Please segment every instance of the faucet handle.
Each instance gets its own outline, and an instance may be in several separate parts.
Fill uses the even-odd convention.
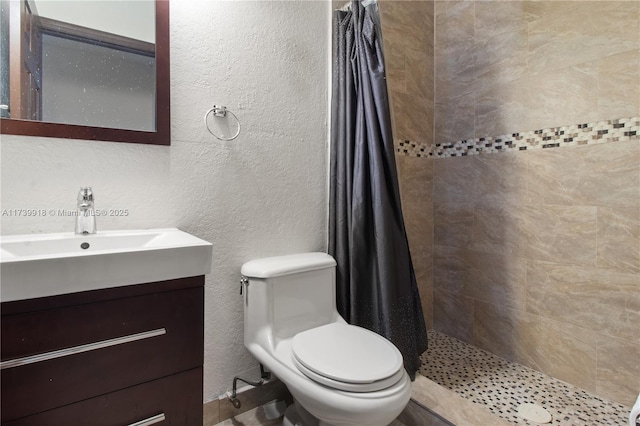
[[[94,206],[94,197],[91,187],[81,187],[78,196],[78,210],[76,218],[76,222],[75,233],[84,235],[89,234],[96,234],[96,224]]]
[[[79,205],[82,204],[93,203],[94,199],[93,192],[91,187],[81,187],[77,198]]]

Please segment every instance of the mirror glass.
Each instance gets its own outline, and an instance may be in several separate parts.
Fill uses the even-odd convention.
[[[11,131],[9,123],[16,120],[67,125],[67,129],[96,128],[127,130],[139,132],[156,132],[158,128],[158,75],[158,58],[156,40],[169,40],[156,32],[169,29],[157,27],[156,0],[0,0],[0,28],[2,43],[0,47],[0,115],[3,119],[2,133],[30,134]],[[113,139],[97,137],[98,130],[84,131],[81,138],[130,141],[123,137]],[[48,126],[59,130],[55,137],[76,137],[61,135],[60,127]],[[39,130],[33,134],[41,135],[43,131]]]

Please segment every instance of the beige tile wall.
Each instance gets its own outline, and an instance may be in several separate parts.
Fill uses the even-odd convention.
[[[423,295],[433,306],[433,324],[436,329],[619,402],[631,405],[640,388],[640,143],[633,141],[556,150],[443,159],[399,158],[405,215],[417,269],[433,274],[433,296]],[[419,6],[408,2],[381,3],[396,138],[422,142],[443,142],[640,115],[640,2],[488,1],[435,1],[433,61],[410,61],[405,51],[423,46],[424,35],[409,36],[422,29],[433,30],[430,21],[418,26]],[[432,104],[414,82],[409,87],[407,75],[419,72],[429,74],[432,64],[436,72],[425,81],[435,81]],[[427,70],[413,70],[426,64]]]
[[[516,132],[640,115],[640,79],[640,1],[435,1],[435,141],[440,143]]]
[[[434,74],[434,27],[434,1],[409,1],[381,0],[379,4],[381,18],[388,88],[390,96],[395,139],[401,139],[428,144],[433,142]]]
[[[424,159],[398,155],[397,159],[400,182],[403,213],[410,249],[427,329],[433,328],[433,219],[432,189],[433,161]]]
[[[433,161],[434,243],[434,325],[435,329],[623,404],[631,405],[640,390],[640,237],[640,144],[638,140],[572,148],[438,159]]]
[[[434,291],[434,328],[623,404],[631,405],[640,390],[640,155],[640,142],[635,141],[537,151],[438,159],[433,161]],[[437,1],[435,7],[435,143],[640,115],[640,1],[548,2]]]
[[[631,405],[640,388],[640,143],[630,142],[493,155],[436,159],[398,156],[403,208],[428,326],[621,403]],[[430,144],[640,115],[640,1],[449,1],[419,2],[382,0],[380,5],[395,139]]]
[[[434,10],[434,1],[409,1],[381,0],[379,4],[383,35],[385,60],[388,87],[391,103],[394,138],[421,142],[427,144],[433,142],[434,75],[433,68],[434,56],[433,52],[434,40],[433,36]],[[432,263],[433,249],[433,218],[431,197],[433,168],[431,160],[398,156],[397,161],[403,209],[403,213],[427,327],[432,329],[433,307]]]

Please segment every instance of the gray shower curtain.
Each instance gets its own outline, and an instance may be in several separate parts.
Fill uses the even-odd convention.
[[[402,215],[391,128],[391,121],[377,9],[377,4],[365,7],[354,0],[350,11],[335,11],[334,23],[333,98],[332,102],[329,240],[329,253],[337,260],[337,303],[339,312],[348,322],[374,331],[392,341],[400,350],[404,358],[405,368],[413,380],[420,365],[419,355],[427,349],[426,330]]]

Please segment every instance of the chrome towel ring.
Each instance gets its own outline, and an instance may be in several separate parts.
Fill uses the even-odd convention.
[[[208,131],[215,137],[220,140],[225,141],[230,141],[236,139],[240,133],[240,124],[239,120],[236,115],[229,110],[225,106],[217,105],[213,105],[213,107],[206,112],[204,118],[205,125]],[[208,120],[209,116],[213,113],[213,118],[224,119],[228,119],[229,115],[233,117],[233,118],[237,124],[237,129],[234,135],[230,137],[219,136],[211,130]]]

